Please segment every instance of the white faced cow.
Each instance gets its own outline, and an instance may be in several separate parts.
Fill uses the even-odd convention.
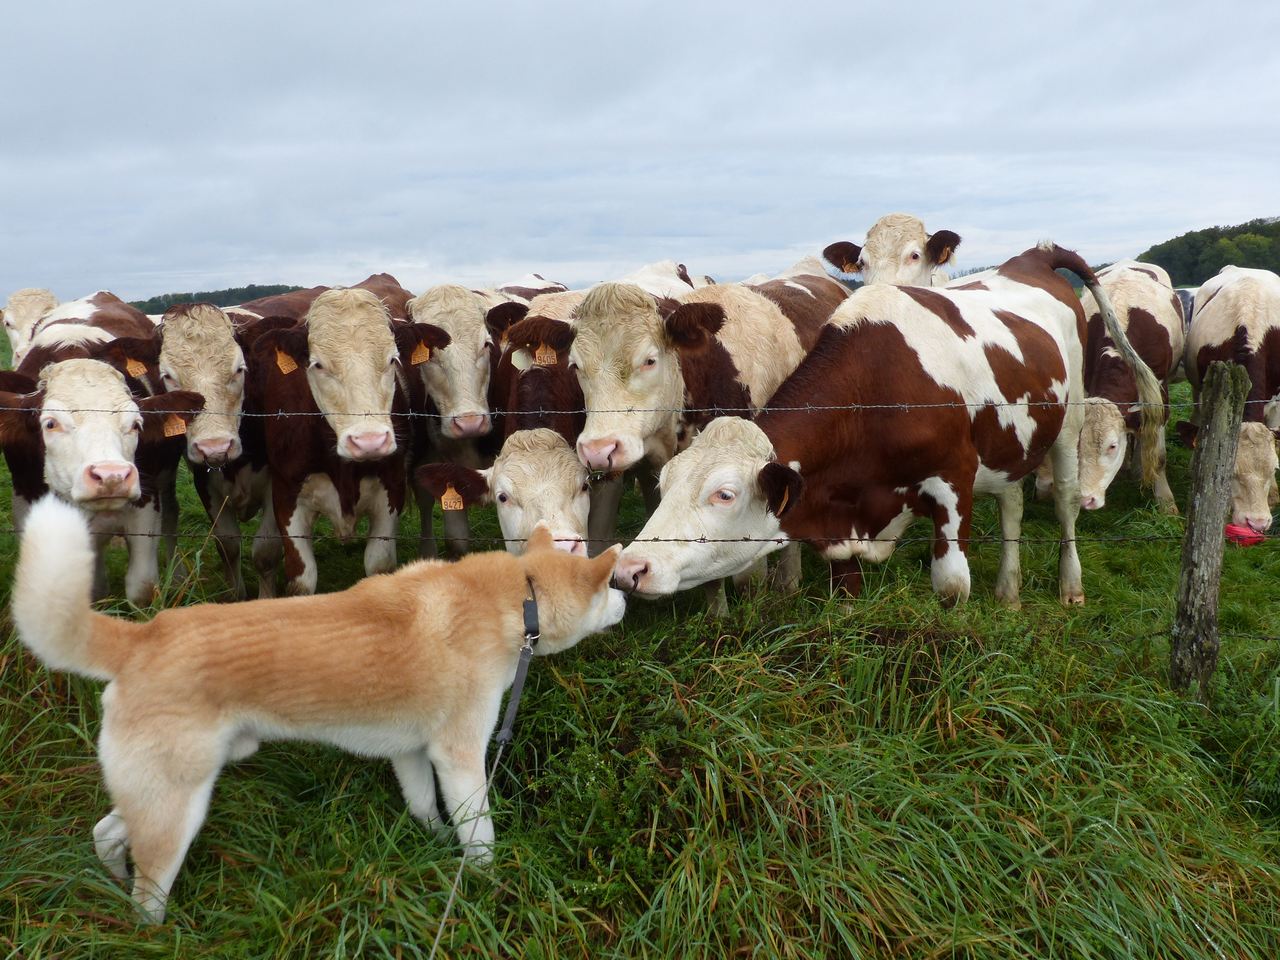
[[[0,313],[11,348],[11,365],[15,368],[20,364],[25,354],[35,326],[42,317],[57,307],[57,298],[48,290],[40,288],[24,288],[11,295]]]
[[[960,242],[960,237],[949,229],[928,234],[919,218],[906,214],[895,213],[880,218],[869,230],[862,246],[844,240],[830,245],[823,252],[825,259],[838,271],[845,274],[860,274],[867,285],[882,283],[916,286],[944,286],[950,279],[943,268],[951,262],[954,251]]]

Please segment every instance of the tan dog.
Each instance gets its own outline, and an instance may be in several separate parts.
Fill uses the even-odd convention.
[[[92,553],[86,521],[76,509],[50,496],[31,509],[23,535],[12,606],[20,638],[48,667],[108,680],[98,754],[114,809],[94,827],[95,850],[112,873],[124,880],[129,850],[135,863],[133,896],[148,921],[162,921],[167,896],[189,846],[202,823],[221,766],[253,754],[262,739],[298,739],[331,743],[362,755],[391,758],[409,808],[423,823],[438,829],[436,774],[459,839],[477,861],[488,861],[494,834],[486,793],[485,747],[496,725],[503,693],[512,684],[523,636],[523,601],[531,583],[537,600],[541,631],[536,654],[555,653],[622,619],[624,596],[609,587],[618,547],[591,561],[556,549],[546,527],[536,529],[523,556],[494,552],[471,555],[456,563],[419,562],[333,594],[169,609],[146,624],[120,620],[90,610]]]

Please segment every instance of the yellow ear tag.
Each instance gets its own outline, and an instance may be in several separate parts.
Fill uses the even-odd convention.
[[[185,435],[187,428],[186,422],[181,417],[174,413],[169,413],[166,418],[163,425],[163,432],[165,437],[168,438]]]
[[[534,354],[534,363],[540,366],[554,366],[557,361],[557,351],[553,348],[544,343],[540,343]]]
[[[276,354],[276,363],[278,368],[281,373],[286,375],[290,374],[298,369],[297,362],[288,354],[277,347]]]
[[[134,358],[127,358],[125,366],[128,374],[136,379],[145,376],[147,369],[146,365],[142,362]]]
[[[446,488],[441,497],[441,506],[444,511],[460,511],[465,508],[464,499],[454,488],[452,484],[447,484]]]
[[[784,489],[784,495],[776,513],[779,517],[785,510],[789,501],[790,490],[789,486]]]
[[[430,359],[430,347],[424,343],[419,342],[412,352],[410,358],[411,365],[419,365],[426,362]]]
[[[949,247],[944,248],[938,261],[939,266],[945,264],[950,260],[953,248]]]

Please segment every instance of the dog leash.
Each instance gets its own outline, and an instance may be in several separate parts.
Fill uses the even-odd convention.
[[[540,638],[540,629],[537,602],[532,580],[526,575],[527,594],[523,602],[523,642],[502,725],[495,738],[498,746],[492,766],[484,785],[483,799],[487,800],[492,779],[497,770],[506,746],[512,741],[514,725],[533,650]],[[434,960],[457,893],[470,844],[473,839],[478,817],[473,817],[471,831],[467,842],[464,846],[459,864],[428,959]]]

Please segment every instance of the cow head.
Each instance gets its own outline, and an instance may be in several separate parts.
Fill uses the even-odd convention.
[[[622,552],[614,579],[621,588],[649,597],[666,595],[745,570],[757,560],[788,542],[781,530],[781,519],[801,496],[804,484],[797,470],[775,461],[773,445],[756,424],[739,418],[725,417],[713,420],[685,450],[666,463],[659,478],[662,500],[635,541]]]
[[[191,390],[205,396],[205,409],[194,420],[187,432],[187,455],[191,462],[217,468],[239,457],[242,451],[239,431],[247,371],[244,352],[235,337],[231,320],[221,309],[207,303],[180,304],[168,310],[162,319],[159,370],[165,390]]]
[[[1246,526],[1258,533],[1264,533],[1272,523],[1271,509],[1276,505],[1276,472],[1280,462],[1277,457],[1276,436],[1265,422],[1245,422],[1241,424],[1231,488],[1231,504],[1232,522]]]
[[[37,455],[43,450],[44,478],[50,489],[62,498],[92,510],[115,509],[140,496],[141,487],[134,459],[139,442],[154,443],[182,434],[204,402],[198,394],[186,392],[164,394],[135,401],[121,372],[99,360],[75,359],[51,364],[42,369],[39,381],[23,394],[0,392],[0,419],[0,443]]]
[[[58,305],[57,298],[48,290],[37,288],[26,288],[12,293],[0,315],[11,346],[12,366],[17,367],[25,355],[35,326],[39,319]]]
[[[1138,412],[1134,411],[1126,417],[1112,401],[1098,397],[1091,397],[1086,400],[1083,423],[1079,441],[1079,481],[1081,506],[1087,510],[1099,509],[1105,505],[1106,491],[1123,465],[1127,448],[1129,432],[1137,429]]]
[[[439,500],[451,485],[467,506],[495,502],[507,550],[514,554],[521,554],[536,525],[543,522],[551,531],[558,548],[585,556],[589,499],[588,475],[568,442],[556,432],[546,428],[518,431],[508,437],[491,469],[476,471],[453,464],[430,464],[419,468],[415,476],[419,484]]]
[[[837,271],[848,274],[861,274],[865,284],[884,283],[911,286],[941,285],[947,278],[939,269],[951,261],[955,249],[962,241],[958,235],[948,229],[928,235],[920,219],[904,214],[890,214],[879,219],[870,229],[862,246],[846,241],[830,244],[823,252],[824,257]]]
[[[457,285],[439,285],[408,301],[407,310],[414,323],[430,323],[447,332],[450,338],[450,349],[434,352],[428,361],[418,366],[427,392],[439,411],[441,432],[448,438],[459,439],[488,435],[492,428],[488,397],[491,368],[497,353],[493,338],[486,322],[485,304],[481,297],[472,291]]]
[[[647,457],[663,462],[674,453],[679,415],[683,407],[684,391],[678,355],[670,340],[652,296],[632,284],[602,283],[588,292],[576,312],[574,341],[568,358],[582,388],[587,413],[585,426],[577,444],[578,455],[588,469],[603,471],[625,470]]]

